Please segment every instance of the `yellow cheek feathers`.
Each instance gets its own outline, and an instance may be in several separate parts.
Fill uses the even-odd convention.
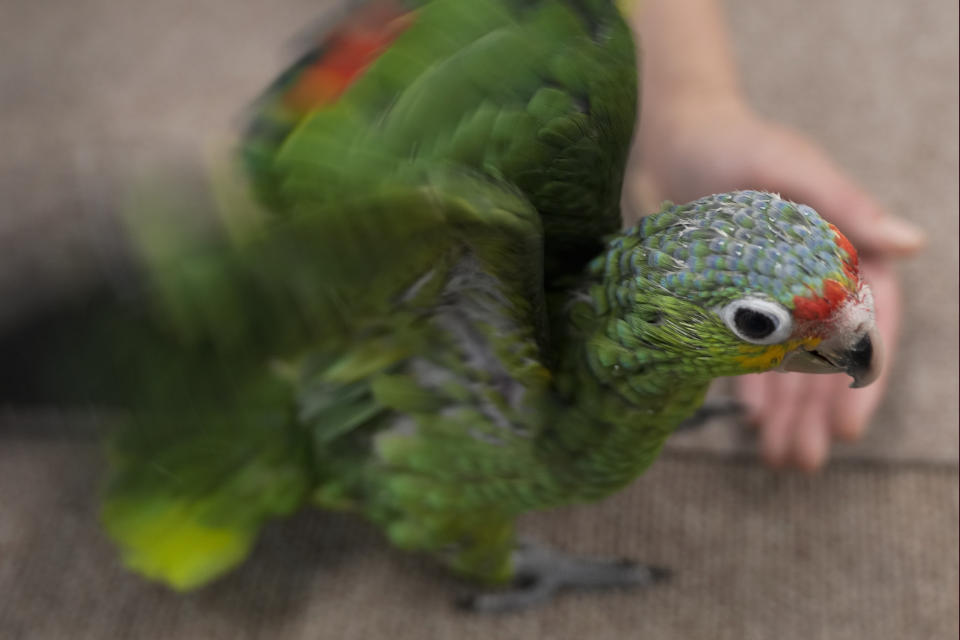
[[[740,354],[737,358],[737,362],[741,364],[744,369],[752,371],[760,371],[774,368],[780,364],[786,354],[798,348],[812,349],[822,341],[820,337],[807,337],[780,344],[770,345],[740,345]]]

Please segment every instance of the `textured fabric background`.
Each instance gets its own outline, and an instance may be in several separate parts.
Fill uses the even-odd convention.
[[[386,548],[377,532],[353,519],[315,511],[269,527],[250,561],[237,572],[199,592],[184,597],[147,583],[124,571],[96,523],[96,447],[47,429],[57,416],[32,423],[32,435],[23,434],[24,420],[0,450],[0,556],[0,637],[50,639],[291,638],[316,639],[621,639],[798,640],[949,639],[957,636],[957,486],[955,469],[839,463],[818,477],[776,476],[750,463],[669,453],[628,490],[600,504],[532,515],[523,521],[523,532],[562,547],[592,553],[640,558],[676,569],[673,581],[646,591],[564,596],[542,609],[503,617],[482,617],[453,610],[452,599],[470,589],[423,560]]]
[[[0,419],[0,638],[526,638],[767,639],[954,638],[958,631],[958,304],[958,4],[939,0],[863,0],[768,3],[730,0],[728,5],[747,90],[761,111],[809,132],[890,209],[919,223],[931,234],[928,252],[902,268],[906,291],[904,337],[888,399],[866,441],[842,448],[829,470],[813,478],[772,474],[753,463],[751,441],[732,424],[678,437],[663,460],[628,490],[600,505],[530,516],[524,529],[555,544],[582,551],[631,556],[675,567],[675,581],[648,592],[569,596],[542,610],[493,620],[452,612],[448,602],[465,587],[423,561],[385,549],[376,532],[352,520],[313,512],[270,527],[251,562],[226,579],[192,596],[176,596],[125,573],[96,526],[97,449],[75,426],[82,416],[7,412]],[[145,2],[0,0],[0,327],[69,285],[102,276],[120,249],[110,213],[128,180],[162,167],[194,172],[210,148],[220,148],[242,118],[242,108],[296,52],[286,44],[332,5],[321,0],[234,3],[227,0]]]

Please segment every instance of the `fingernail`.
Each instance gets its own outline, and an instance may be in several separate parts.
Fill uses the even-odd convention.
[[[761,448],[762,456],[768,466],[772,468],[781,468],[785,466],[786,460],[786,456],[785,443],[774,441],[768,441],[763,443]]]
[[[801,471],[807,474],[813,474],[821,469],[826,462],[828,453],[826,445],[821,445],[818,443],[816,447],[798,453],[798,466]]]
[[[886,237],[892,242],[906,249],[913,249],[921,247],[926,242],[926,235],[921,229],[913,224],[898,218],[890,216],[886,216],[879,221],[878,225],[880,233]]]
[[[846,442],[853,442],[859,439],[865,429],[865,423],[850,419],[838,423],[834,429],[834,433],[839,440]]]

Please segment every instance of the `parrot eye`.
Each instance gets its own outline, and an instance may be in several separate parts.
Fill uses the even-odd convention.
[[[744,307],[737,309],[734,315],[734,323],[739,333],[750,339],[758,340],[765,339],[777,329],[777,322],[775,318],[765,313]]]
[[[788,311],[777,303],[757,298],[745,298],[729,303],[720,312],[721,317],[734,334],[745,341],[757,344],[774,344],[785,340],[792,333],[792,320]]]

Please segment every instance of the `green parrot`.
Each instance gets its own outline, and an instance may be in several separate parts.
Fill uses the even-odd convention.
[[[307,506],[355,513],[378,526],[393,546],[432,555],[460,576],[503,589],[476,595],[468,604],[479,610],[505,610],[540,602],[561,588],[650,584],[665,575],[664,569],[620,561],[571,557],[516,540],[513,521],[523,512],[600,499],[626,486],[652,463],[677,425],[697,412],[711,379],[773,369],[849,373],[858,387],[876,378],[881,360],[870,291],[861,279],[855,248],[812,209],[756,190],[713,195],[682,206],[671,204],[621,232],[621,185],[637,112],[637,72],[632,34],[612,0],[374,0],[351,8],[318,45],[278,79],[259,100],[239,151],[250,189],[219,190],[213,234],[139,210],[128,223],[144,276],[136,296],[84,306],[89,320],[61,341],[79,355],[61,362],[44,384],[84,381],[84,396],[130,408],[110,439],[110,469],[101,518],[128,568],[180,590],[201,587],[246,558],[264,522]]]

